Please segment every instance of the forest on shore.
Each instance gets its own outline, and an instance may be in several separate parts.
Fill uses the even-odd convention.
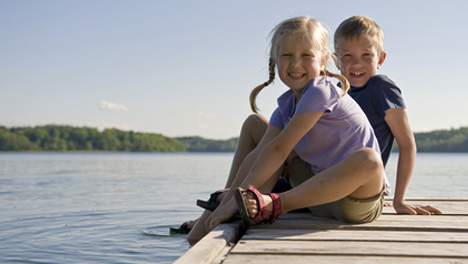
[[[231,152],[235,150],[238,138],[233,138],[225,140],[213,140],[195,136],[191,137],[181,137],[171,138],[160,134],[118,130],[119,129],[105,129],[101,131],[95,128],[85,127],[77,127],[62,125],[47,125],[31,127],[16,127],[8,128],[0,125],[0,151],[101,151],[116,152],[120,151],[127,152]],[[415,133],[416,144],[419,152],[468,152],[468,127],[463,127],[456,129],[442,130],[420,133]]]
[[[173,138],[164,136],[160,134],[118,130],[119,129],[105,129],[101,131],[95,128],[85,127],[77,127],[62,125],[44,125],[46,126],[24,127],[16,127],[8,128],[0,125],[0,151],[100,151],[117,152],[119,151],[128,152],[227,152],[234,151],[237,143],[237,138],[225,140],[214,140],[204,139],[200,137],[189,137]]]

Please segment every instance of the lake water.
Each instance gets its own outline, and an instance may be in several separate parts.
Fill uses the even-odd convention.
[[[212,153],[195,154],[191,153],[170,154],[138,153],[0,153],[0,263],[171,263],[190,248],[183,235],[169,235],[169,226],[176,226],[184,221],[196,218],[203,211],[194,205],[197,198],[207,198],[212,191],[223,187],[233,153],[216,154]],[[459,154],[419,153],[416,169],[406,197],[468,198],[468,153]],[[387,167],[390,183],[394,183],[397,154],[393,154]]]

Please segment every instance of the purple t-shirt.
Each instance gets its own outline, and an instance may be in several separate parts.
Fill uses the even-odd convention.
[[[287,126],[294,114],[300,113],[326,111],[314,126],[298,143],[294,149],[300,158],[312,165],[312,169],[314,173],[318,173],[336,164],[357,151],[365,147],[371,148],[380,153],[378,143],[371,126],[366,116],[357,103],[348,95],[342,96],[343,90],[335,85],[327,77],[319,77],[310,81],[303,90],[301,97],[295,108],[295,93],[290,89],[278,98],[278,107],[274,112],[270,120],[270,125],[283,129]]]

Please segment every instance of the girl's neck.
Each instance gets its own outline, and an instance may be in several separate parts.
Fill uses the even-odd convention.
[[[303,89],[299,90],[300,91],[296,90],[293,90],[295,97],[295,107],[296,107],[302,95]]]

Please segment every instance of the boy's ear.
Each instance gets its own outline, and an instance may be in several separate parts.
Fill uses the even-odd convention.
[[[386,58],[386,52],[383,51],[380,56],[379,59],[377,66],[378,69],[381,67]]]

